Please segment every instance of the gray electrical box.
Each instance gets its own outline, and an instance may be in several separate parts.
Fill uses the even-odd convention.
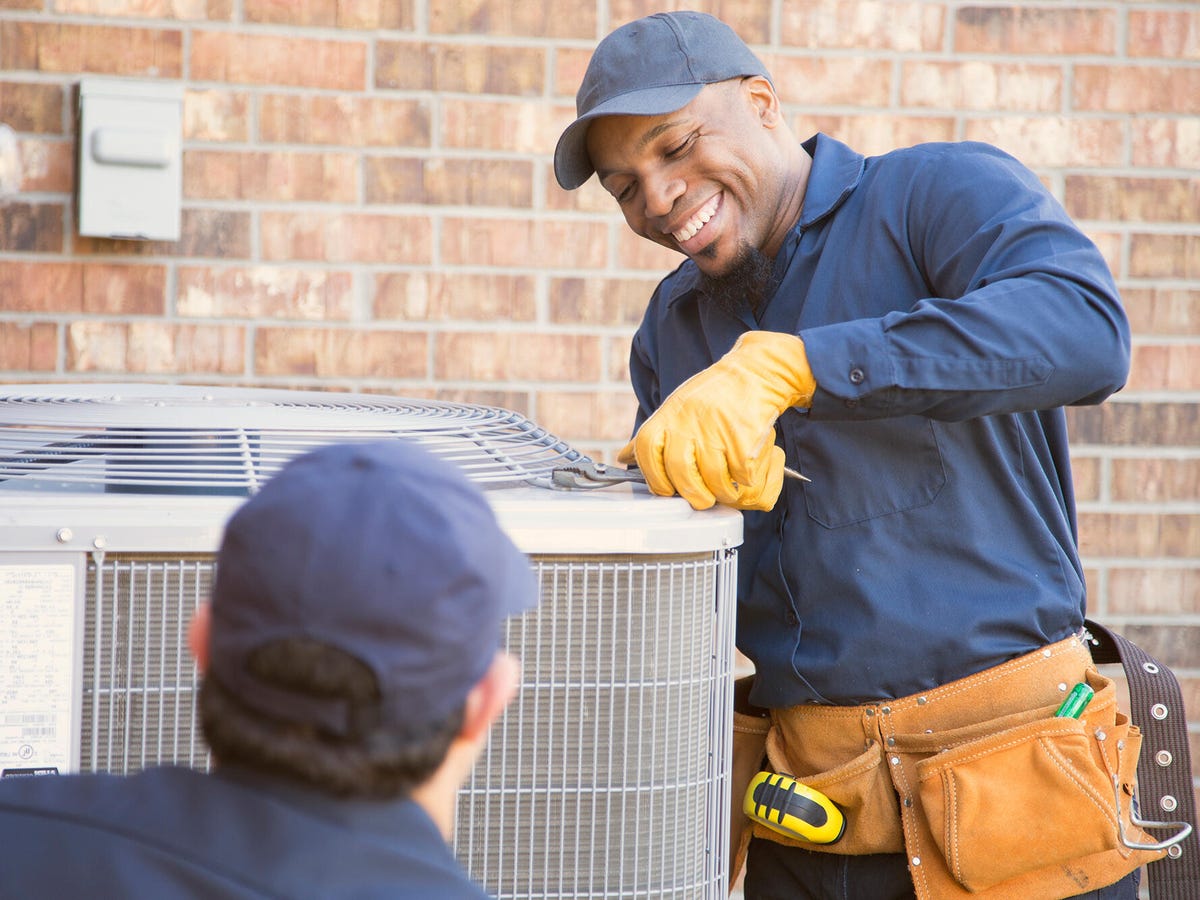
[[[181,145],[183,88],[182,84],[122,79],[88,78],[81,80],[79,99],[79,229],[80,235],[177,241],[180,237],[182,185]]]

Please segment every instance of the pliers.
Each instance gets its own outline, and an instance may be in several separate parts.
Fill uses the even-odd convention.
[[[551,482],[553,487],[561,489],[587,489],[598,488],[621,483],[646,484],[645,478],[640,470],[615,468],[589,460],[585,460],[571,465],[560,466],[552,471]],[[784,470],[785,476],[810,483],[810,478],[785,465]]]

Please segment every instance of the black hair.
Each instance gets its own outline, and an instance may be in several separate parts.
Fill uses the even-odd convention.
[[[230,764],[290,779],[337,796],[385,800],[406,796],[436,770],[463,724],[462,707],[440,722],[418,726],[379,725],[379,687],[373,672],[358,658],[314,639],[296,638],[271,642],[256,650],[247,661],[252,674],[264,682],[290,691],[344,699],[350,704],[353,737],[332,734],[314,725],[300,725],[272,718],[246,706],[215,677],[205,677],[197,700],[204,735],[219,765]]]

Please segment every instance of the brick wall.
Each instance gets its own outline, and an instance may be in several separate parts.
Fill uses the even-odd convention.
[[[635,0],[542,3],[500,0],[0,0],[0,119],[18,133],[23,169],[19,191],[0,205],[0,380],[13,381],[145,379],[370,391],[487,403],[518,409],[587,451],[610,456],[626,436],[634,405],[625,381],[628,343],[650,287],[677,258],[628,234],[608,197],[593,184],[569,195],[555,185],[549,159],[559,131],[572,117],[574,92],[595,39],[623,21],[663,7]],[[858,0],[713,0],[689,5],[726,17],[773,67],[797,132],[826,131],[869,153],[928,139],[979,139],[1000,144],[1033,166],[1105,252],[1120,283],[1135,330],[1134,370],[1127,388],[1104,407],[1071,411],[1081,524],[1094,615],[1122,627],[1181,673],[1194,720],[1200,709],[1200,2],[988,3]],[[84,73],[173,81],[185,87],[183,236],[175,244],[80,238],[73,209],[75,88]]]

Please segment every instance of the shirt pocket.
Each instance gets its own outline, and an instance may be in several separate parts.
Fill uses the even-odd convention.
[[[827,528],[837,528],[930,504],[946,483],[946,474],[933,421],[924,417],[908,416],[886,420],[849,422],[808,422],[786,433],[788,457],[799,461],[801,470],[813,480],[803,486],[808,517]]]

